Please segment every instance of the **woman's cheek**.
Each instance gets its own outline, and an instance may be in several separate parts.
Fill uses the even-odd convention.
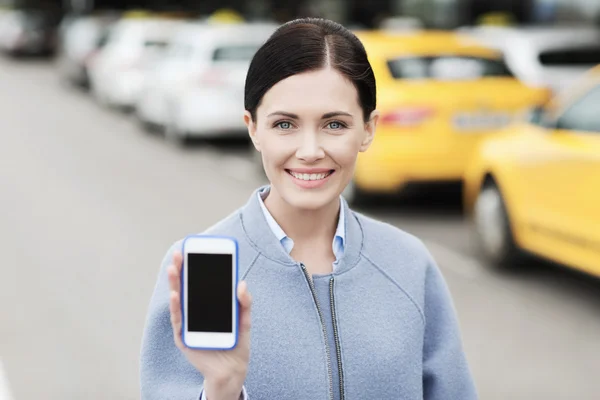
[[[263,156],[269,165],[275,168],[279,167],[285,164],[288,159],[293,155],[295,151],[293,142],[290,138],[280,135],[271,135],[263,144]]]
[[[355,140],[349,135],[346,137],[338,137],[339,140],[335,140],[328,143],[328,148],[326,151],[336,163],[343,167],[349,165],[353,164],[357,156],[358,152],[358,147]]]

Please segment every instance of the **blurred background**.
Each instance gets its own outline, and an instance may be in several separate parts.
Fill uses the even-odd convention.
[[[173,242],[188,234],[200,232],[245,203],[255,188],[266,183],[259,154],[251,148],[242,123],[244,78],[253,54],[280,23],[300,16],[323,16],[352,27],[366,47],[377,78],[380,124],[373,147],[359,157],[355,177],[344,194],[355,209],[421,237],[435,256],[452,292],[462,328],[467,355],[482,399],[600,399],[600,386],[600,112],[600,0],[130,0],[0,0],[0,249],[4,256],[0,277],[0,399],[139,399],[139,350],[145,315],[163,254]]]

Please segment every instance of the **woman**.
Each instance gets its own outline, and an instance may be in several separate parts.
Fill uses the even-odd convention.
[[[229,351],[195,351],[182,346],[179,283],[181,267],[181,241],[173,245],[166,255],[150,305],[142,349],[142,399],[298,399],[410,399],[469,400],[477,398],[464,354],[453,306],[444,281],[433,259],[420,241],[399,229],[350,211],[341,194],[352,177],[358,152],[366,151],[374,138],[377,121],[375,79],[363,46],[353,34],[334,22],[318,19],[301,19],[282,25],[257,52],[248,71],[245,90],[245,120],[254,146],[261,152],[264,168],[271,184],[253,194],[245,206],[205,232],[236,237],[239,243],[241,285],[238,294],[240,306],[240,337],[236,349]],[[252,317],[250,291],[253,297]]]

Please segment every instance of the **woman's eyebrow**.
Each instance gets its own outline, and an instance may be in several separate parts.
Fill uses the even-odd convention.
[[[335,112],[331,112],[323,114],[322,119],[326,119],[334,117],[343,116],[352,117],[352,114],[346,112],[340,111],[333,111]]]
[[[298,115],[292,113],[281,111],[277,111],[268,115],[267,117],[278,116],[282,116],[287,117],[293,119],[299,119]]]
[[[349,117],[353,117],[352,114],[342,111],[332,111],[334,112],[329,112],[322,115],[321,119],[326,119],[334,117],[344,116]],[[270,113],[267,117],[280,116],[289,117],[287,118],[295,119],[299,119],[299,116],[295,114],[283,111],[277,111]]]

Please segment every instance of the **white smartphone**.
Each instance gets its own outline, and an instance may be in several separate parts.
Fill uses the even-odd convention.
[[[237,298],[238,272],[238,246],[235,238],[198,235],[194,235],[184,238],[182,251],[183,259],[181,296],[182,316],[182,341],[188,348],[214,350],[227,350],[232,349],[237,345],[238,331],[238,316],[239,310]]]

